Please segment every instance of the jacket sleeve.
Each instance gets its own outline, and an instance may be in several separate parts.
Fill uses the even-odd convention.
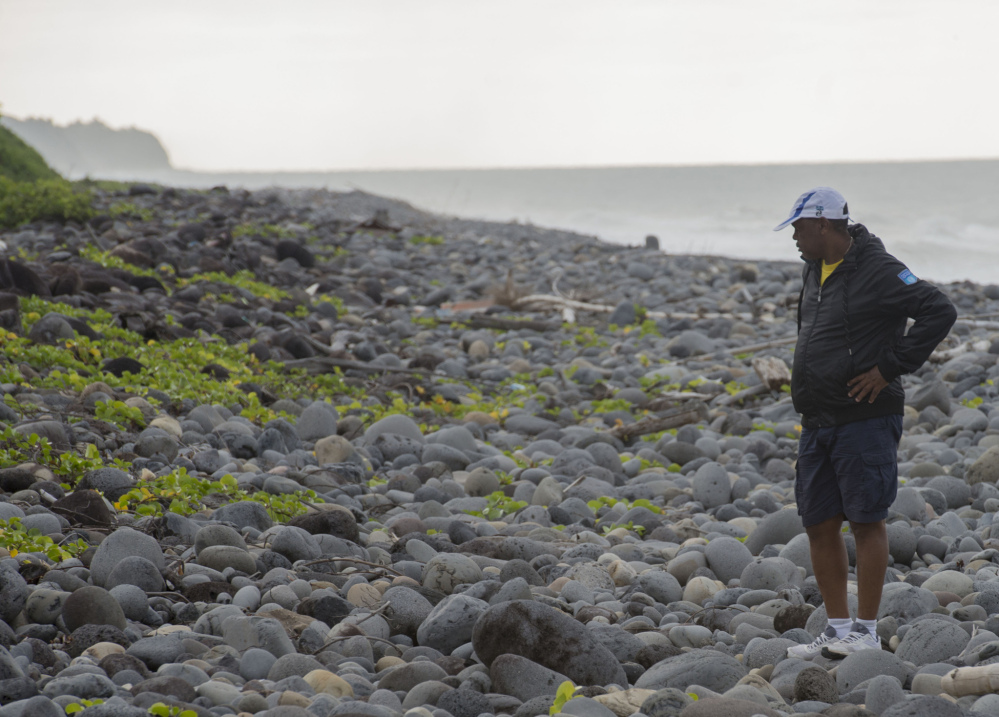
[[[910,284],[906,282],[903,274],[915,279],[902,263],[897,261],[886,263],[884,274],[880,281],[882,290],[880,296],[881,308],[914,319],[915,323],[897,344],[884,346],[877,359],[877,366],[884,379],[889,382],[903,374],[914,372],[927,360],[934,349],[947,336],[957,317],[956,309],[946,295],[931,283],[919,279]]]

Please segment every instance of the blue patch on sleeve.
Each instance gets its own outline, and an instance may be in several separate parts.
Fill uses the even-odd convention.
[[[908,285],[912,285],[918,282],[918,279],[910,270],[906,269],[901,272],[898,275],[902,282]]]

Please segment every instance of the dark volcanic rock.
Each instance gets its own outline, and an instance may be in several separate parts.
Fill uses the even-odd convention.
[[[106,526],[112,522],[112,516],[104,501],[96,491],[90,490],[77,490],[52,504],[52,511],[63,516],[72,524],[79,525]]]
[[[623,670],[611,652],[596,640],[584,626],[562,612],[538,603],[522,601],[515,601],[492,606],[478,620],[473,631],[472,642],[477,656],[488,666],[501,654],[517,654],[567,676],[577,684],[588,685],[604,685],[612,683],[627,687],[627,679]]]

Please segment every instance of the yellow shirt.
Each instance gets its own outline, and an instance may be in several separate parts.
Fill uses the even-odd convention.
[[[832,264],[828,264],[824,261],[823,261],[820,281],[820,285],[824,284],[825,281],[842,262],[842,259],[840,261]]]

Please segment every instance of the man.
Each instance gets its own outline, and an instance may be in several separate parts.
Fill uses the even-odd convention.
[[[899,376],[917,370],[953,326],[957,313],[948,298],[934,286],[918,278],[885,250],[884,244],[861,224],[850,225],[846,199],[830,187],[817,187],[798,197],[788,218],[774,229],[794,226],[793,237],[806,264],[798,310],[798,338],[794,356],[791,388],[794,405],[803,418],[795,485],[798,510],[808,535],[814,572],[829,618],[827,628],[813,643],[788,648],[788,656],[810,659],[820,654],[836,659],[864,649],[880,649],[876,621],[889,554],[885,518],[897,492],[897,447],[901,436],[905,397]],[[848,558],[840,528],[846,518],[856,541],[858,596],[857,621],[850,621],[847,603]],[[906,333],[907,317],[916,321]]]

